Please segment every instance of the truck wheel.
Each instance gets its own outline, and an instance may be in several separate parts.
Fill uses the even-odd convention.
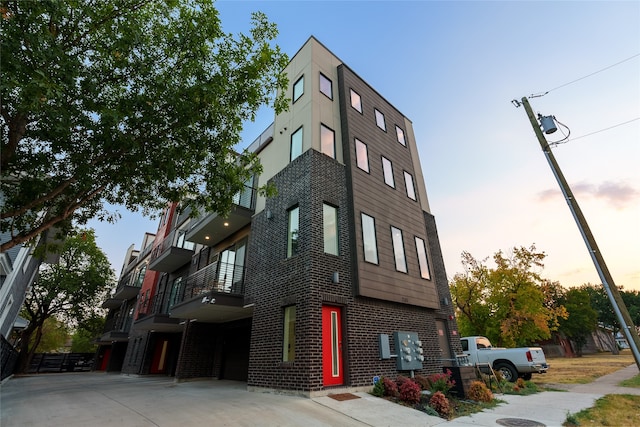
[[[517,378],[518,378],[518,374],[515,368],[511,365],[507,363],[497,363],[494,367],[494,371],[498,371],[506,381],[512,382],[516,382]]]
[[[526,373],[522,375],[522,378],[526,381],[527,381],[531,380],[532,376],[532,373]]]

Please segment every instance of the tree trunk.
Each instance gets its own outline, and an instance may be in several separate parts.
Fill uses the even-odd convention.
[[[28,327],[24,329],[21,334],[20,351],[18,356],[18,360],[15,372],[19,374],[23,374],[27,373],[34,355],[42,337],[42,330],[44,323],[44,319],[36,319],[30,323]],[[36,333],[33,345],[31,347],[30,344],[31,338],[34,332]]]

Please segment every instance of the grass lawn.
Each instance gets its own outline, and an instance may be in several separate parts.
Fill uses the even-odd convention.
[[[621,351],[619,355],[613,355],[610,353],[602,353],[588,354],[581,357],[571,358],[547,358],[550,367],[547,373],[543,374],[533,374],[532,381],[537,384],[544,387],[545,384],[582,384],[591,382],[597,378],[607,374],[611,373],[635,363],[633,356],[630,350],[626,349]]]
[[[563,424],[565,427],[584,426],[636,426],[640,425],[640,396],[634,395],[607,395],[597,400],[594,407],[579,412],[568,416],[567,421]]]

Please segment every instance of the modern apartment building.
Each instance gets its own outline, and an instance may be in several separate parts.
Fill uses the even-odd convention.
[[[249,389],[287,391],[305,395],[321,394],[337,388],[370,389],[374,377],[439,372],[453,361],[461,349],[434,217],[430,210],[411,121],[312,36],[292,59],[284,71],[288,75],[291,106],[247,148],[258,154],[265,169],[237,197],[233,211],[226,217],[206,212],[192,220],[174,204],[168,207],[154,243],[147,269],[159,272],[152,286],[140,293],[122,371],[137,374],[163,373],[181,379],[209,377],[247,381]],[[267,198],[257,195],[254,189],[270,181],[277,189],[277,196]]]

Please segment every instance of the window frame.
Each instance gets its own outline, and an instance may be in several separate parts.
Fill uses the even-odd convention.
[[[327,77],[326,75],[321,72],[319,74],[319,91],[326,96],[331,100],[333,100],[333,84],[332,80]],[[328,90],[329,89],[330,93],[328,95],[323,89],[323,81],[328,82],[329,86]]]
[[[375,223],[375,218],[361,211],[361,230],[363,246],[363,257],[365,262],[377,265],[379,265],[379,258],[377,240],[377,235]],[[372,239],[365,234],[365,218],[371,220],[372,231],[373,233]],[[373,243],[373,247],[369,249],[374,249],[375,261],[367,259],[367,252],[368,242]]]
[[[407,197],[411,199],[412,200],[417,201],[417,196],[416,192],[415,183],[413,177],[410,173],[405,170],[403,172]],[[411,188],[411,193],[413,194],[413,198],[409,191],[409,188]]]
[[[362,98],[360,94],[354,90],[355,89],[350,88],[350,101],[351,107],[357,111],[361,114],[363,114],[362,102]],[[357,104],[358,106],[357,108],[354,104],[354,94],[357,98],[358,102]]]
[[[326,155],[334,159],[336,158],[336,144],[335,131],[323,123],[320,123],[320,144],[321,152]],[[325,129],[331,133],[332,137],[332,144],[331,148],[333,153],[330,154],[324,151],[324,146],[325,148],[324,141]]]
[[[406,136],[404,130],[401,128],[396,124],[395,126],[396,130],[396,134],[397,140],[400,144],[406,147]],[[401,141],[400,135],[402,136],[402,140]]]
[[[302,155],[303,149],[304,134],[303,130],[303,126],[300,126],[297,130],[292,133],[290,139],[290,162],[291,162],[301,155]],[[300,134],[300,143],[299,152],[294,158],[294,137],[299,134]]]
[[[384,115],[381,111],[376,108],[374,108],[374,113],[375,117],[376,125],[385,132],[387,131],[386,126],[386,119]],[[382,126],[380,123],[380,117],[382,120]]]
[[[339,230],[340,232],[339,221],[339,208],[329,203],[323,202],[323,250],[325,254],[340,256],[340,251],[339,247],[340,243]],[[333,214],[334,228],[333,235],[327,233],[332,230],[328,227],[327,220],[327,208],[331,209],[331,213]],[[328,245],[330,246],[328,251]]]
[[[408,273],[408,269],[406,256],[406,252],[404,246],[404,242],[402,230],[394,226],[390,226],[391,233],[392,245],[394,256],[394,262],[396,271],[404,273]],[[399,265],[399,260],[403,261],[403,265]],[[396,237],[396,236],[399,236],[399,242]],[[395,230],[398,233],[394,233]]]
[[[393,165],[390,159],[386,158],[385,156],[381,156],[382,167],[383,173],[383,179],[386,185],[390,187],[395,189],[395,179],[393,171]],[[390,179],[391,183],[388,182]],[[385,166],[388,165],[388,168]]]
[[[300,212],[299,205],[296,205],[287,210],[287,259],[295,256],[299,253],[299,249],[300,219]],[[292,224],[293,224],[292,220],[295,213],[296,224],[295,224],[297,228],[293,229]],[[295,237],[292,235],[295,233]]]
[[[295,362],[295,338],[297,314],[296,304],[283,307],[283,336],[282,359],[283,362]]]
[[[292,103],[294,103],[304,95],[304,73],[301,77],[296,80],[292,87]],[[301,89],[301,91],[297,97],[296,96],[296,91],[297,87]],[[300,84],[301,82],[301,86],[297,86]]]
[[[354,142],[356,154],[356,166],[361,170],[362,170],[367,173],[370,173],[370,167],[368,153],[368,148],[367,144],[363,142],[359,139],[358,138],[354,138]],[[364,149],[365,156],[364,161],[366,161],[366,169],[361,166],[360,162],[361,158],[360,159],[358,148],[358,144],[361,144]]]
[[[431,273],[426,244],[425,240],[417,236],[414,236],[414,240],[416,247],[416,253],[417,255],[421,278],[427,280],[431,280]],[[423,254],[424,258],[423,260],[421,256]]]

